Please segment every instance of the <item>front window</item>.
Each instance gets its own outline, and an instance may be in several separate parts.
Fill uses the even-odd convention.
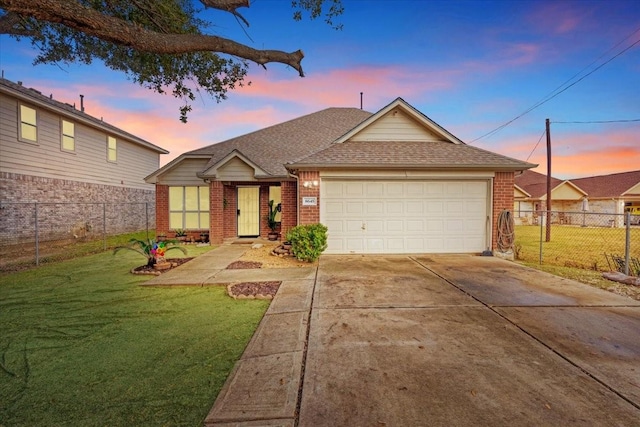
[[[116,162],[117,160],[117,143],[115,138],[108,135],[107,140],[107,160],[110,162]]]
[[[186,229],[190,230],[199,229],[209,229],[209,217],[210,213],[209,200],[209,186],[173,186],[169,188],[169,227],[172,229]]]
[[[36,110],[30,107],[24,105],[20,105],[20,139],[31,142],[37,142],[37,121]]]
[[[75,132],[74,123],[62,119],[61,130],[61,146],[64,151],[75,151]]]

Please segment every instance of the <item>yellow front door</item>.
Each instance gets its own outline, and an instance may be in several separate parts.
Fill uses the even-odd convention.
[[[259,206],[259,187],[238,187],[238,198],[237,221],[238,237],[252,237],[259,236],[260,232],[259,227],[260,223]]]

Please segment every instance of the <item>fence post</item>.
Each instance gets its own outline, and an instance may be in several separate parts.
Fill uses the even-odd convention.
[[[107,245],[106,225],[106,203],[103,203],[103,251],[106,251]]]
[[[38,217],[38,204],[36,201],[34,204],[34,209],[35,231],[35,262],[36,266],[39,266],[39,238]]]
[[[630,257],[630,234],[631,224],[630,226],[631,221],[630,212],[625,212],[626,219],[625,242],[625,272],[624,270],[625,275],[629,275]]]
[[[544,222],[542,219],[542,215],[539,215],[540,221],[540,236],[539,243],[540,241],[539,256],[539,264],[542,265],[543,261],[543,226]]]
[[[146,238],[148,242],[149,240],[149,219],[148,206],[148,202],[145,202],[145,211],[146,229]]]

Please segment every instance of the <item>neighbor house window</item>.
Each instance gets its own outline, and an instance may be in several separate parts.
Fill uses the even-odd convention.
[[[269,200],[273,200],[274,201],[273,205],[275,209],[276,208],[281,204],[281,187],[279,186],[270,186],[269,189]],[[275,217],[276,222],[281,222],[281,212],[279,209]]]
[[[20,119],[20,132],[19,139],[32,142],[37,142],[37,131],[36,110],[30,107],[24,105],[20,105],[19,109]]]
[[[117,160],[117,143],[115,138],[108,135],[107,140],[107,160],[110,162],[116,162]]]
[[[75,151],[75,132],[74,123],[67,121],[63,119],[61,122],[61,146],[62,150],[67,151]]]
[[[169,188],[169,227],[172,229],[209,229],[210,206],[209,203],[209,186],[173,186]]]

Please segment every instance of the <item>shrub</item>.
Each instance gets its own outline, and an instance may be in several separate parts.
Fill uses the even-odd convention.
[[[291,243],[294,256],[300,260],[312,262],[318,259],[321,254],[327,247],[327,227],[322,224],[315,224],[299,225],[287,231],[287,240]]]

